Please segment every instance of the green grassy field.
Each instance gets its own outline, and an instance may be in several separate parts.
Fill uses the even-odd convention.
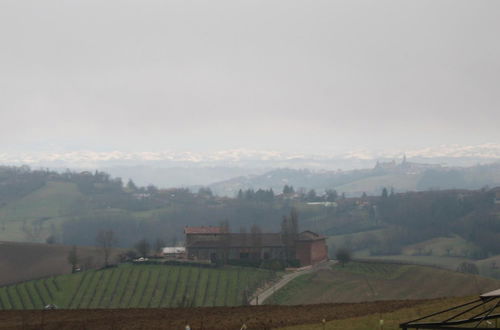
[[[367,235],[372,235],[378,239],[382,239],[387,231],[391,229],[388,228],[381,228],[383,229],[378,229],[359,232],[350,234],[334,235],[327,237],[327,243],[329,246],[333,246],[337,248],[340,247],[350,244],[351,244],[363,239]]]
[[[449,237],[439,237],[416,244],[410,245],[405,247],[402,254],[407,255],[417,255],[421,251],[426,252],[431,252],[433,256],[450,257],[458,257],[467,258],[471,252],[478,249],[474,244],[467,241],[458,235],[454,235]]]
[[[473,244],[469,242],[457,235],[447,237],[439,237],[415,244],[405,246],[399,255],[389,255],[371,256],[369,249],[353,250],[353,257],[359,259],[366,260],[396,262],[440,267],[455,271],[459,265],[465,261],[475,263],[478,265],[486,263],[480,261],[478,262],[470,257],[478,248]],[[363,240],[368,235],[383,241],[385,234],[392,229],[391,227],[349,234],[329,236],[326,243],[335,250],[335,248],[346,246],[356,246],[356,242]],[[480,275],[498,278],[485,267],[480,267]]]
[[[399,191],[409,191],[416,190],[417,184],[422,174],[388,174],[378,176],[365,178],[339,186],[335,187],[336,190],[347,193],[359,193],[365,192],[372,194],[381,191],[385,187],[393,187]]]
[[[56,228],[62,221],[67,220],[66,216],[70,213],[70,207],[82,197],[75,183],[57,182],[50,182],[41,188],[23,197],[0,208],[0,240],[11,241],[42,241],[51,234],[50,229],[53,224]],[[41,233],[35,239],[28,237],[23,227],[30,229],[34,221],[41,220],[39,219],[46,218],[42,223]]]
[[[480,274],[485,274],[485,276],[493,277],[494,278],[500,279],[500,255],[496,255],[486,259],[481,260],[475,263],[477,264],[479,268]]]
[[[242,305],[245,298],[245,290],[252,292],[264,282],[274,277],[274,272],[257,269],[237,267],[229,267],[218,269],[186,266],[146,265],[125,264],[118,267],[101,270],[93,270],[80,273],[53,277],[6,286],[0,288],[0,309],[40,309],[47,304],[52,303],[61,308],[75,309],[88,308],[133,308],[192,306],[233,306]]]
[[[493,279],[424,266],[352,262],[343,267],[337,264],[330,269],[323,269],[313,273],[300,276],[278,291],[265,302],[269,304],[288,304],[286,305],[336,302],[356,302],[382,300],[423,299],[458,296],[464,296],[478,294],[500,288],[500,281]]]
[[[444,268],[455,271],[460,264],[465,261],[474,263],[474,260],[464,258],[456,257],[427,256],[398,255],[380,256],[370,256],[365,253],[356,253],[355,256],[357,258],[368,261],[381,262],[389,262],[387,263],[395,262],[413,264],[425,266],[432,266]]]

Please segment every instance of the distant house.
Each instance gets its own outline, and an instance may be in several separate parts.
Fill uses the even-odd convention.
[[[185,227],[187,257],[195,259],[216,261],[226,258],[230,260],[285,260],[287,253],[300,262],[302,266],[312,265],[328,259],[326,241],[326,237],[317,234],[310,231],[306,231],[299,233],[290,246],[285,246],[284,239],[280,233],[230,233],[225,231],[223,227]]]
[[[314,206],[334,207],[336,207],[339,205],[335,202],[326,201],[322,202],[307,202],[307,205]]]
[[[162,255],[163,257],[172,258],[184,258],[186,255],[186,248],[184,247],[165,247],[163,248],[162,249]]]

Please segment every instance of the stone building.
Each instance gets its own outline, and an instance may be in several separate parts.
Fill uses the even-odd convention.
[[[328,251],[326,243],[326,237],[309,231],[300,232],[295,239],[287,245],[283,242],[285,241],[280,233],[234,233],[226,232],[223,227],[185,227],[184,231],[186,236],[185,240],[188,258],[200,260],[209,260],[213,261],[222,260],[285,260],[287,255],[292,256],[291,258],[299,261],[302,266],[312,265],[328,259]]]

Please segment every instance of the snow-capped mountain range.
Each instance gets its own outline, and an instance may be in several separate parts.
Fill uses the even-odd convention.
[[[236,149],[211,152],[195,152],[155,151],[131,152],[117,151],[101,152],[85,150],[61,152],[52,152],[48,151],[36,152],[0,153],[0,164],[9,165],[29,165],[35,167],[40,166],[44,167],[97,168],[112,166],[134,166],[147,164],[157,166],[166,167],[189,166],[187,167],[212,166],[261,167],[272,168],[281,167],[323,169],[346,169],[361,168],[373,165],[378,160],[382,161],[386,160],[401,159],[404,155],[414,161],[423,161],[451,166],[465,166],[496,161],[500,160],[500,144],[494,143],[489,143],[473,146],[447,145],[408,150],[390,150],[378,151],[356,150],[340,153],[309,154],[274,151],[243,149]]]
[[[360,169],[373,169],[378,162],[383,166],[384,162],[389,167],[396,163],[400,164],[405,156],[408,162],[440,165],[441,168],[474,166],[479,164],[500,163],[500,144],[489,143],[475,146],[466,146],[452,145],[409,150],[387,150],[378,152],[362,150],[357,150],[341,153],[319,154],[289,153],[284,152],[240,149],[227,150],[215,152],[175,152],[171,151],[151,152],[135,152],[113,151],[107,152],[87,151],[53,152],[45,151],[25,153],[0,153],[0,165],[27,165],[34,169],[45,168],[61,171],[67,169],[76,170],[103,170],[115,177],[120,177],[125,180],[132,179],[136,184],[144,186],[153,184],[161,188],[211,186],[214,190],[227,195],[234,194],[234,187],[267,187],[270,182],[260,182],[258,178],[278,169],[290,169],[292,172],[274,186],[277,187],[287,180],[297,177],[293,171],[305,169],[310,173],[319,175],[320,181],[324,181],[321,175],[341,174],[345,171]],[[309,181],[296,181],[305,186]],[[489,183],[488,178],[484,182]]]

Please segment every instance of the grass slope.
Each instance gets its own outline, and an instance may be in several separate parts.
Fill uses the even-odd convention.
[[[413,191],[417,189],[417,184],[421,177],[421,174],[402,174],[394,173],[392,174],[382,175],[365,178],[335,187],[336,191],[344,192],[348,194],[355,194],[359,195],[365,192],[371,194],[378,194],[385,187],[392,187],[399,191]]]
[[[45,218],[42,224],[42,231],[39,239],[43,239],[50,234],[49,229],[52,224],[57,226],[61,221],[65,220],[65,216],[69,214],[71,206],[83,196],[78,190],[76,184],[64,182],[49,182],[46,185],[22,198],[7,204],[0,208],[0,222],[1,226],[0,233],[0,240],[15,241],[22,241],[27,240],[26,233],[22,230],[23,225],[29,227],[35,221]]]
[[[62,308],[75,309],[98,308],[147,308],[186,306],[235,306],[243,304],[245,290],[253,291],[265,281],[269,280],[276,274],[270,271],[250,268],[230,267],[220,269],[204,268],[189,266],[139,265],[123,264],[116,268],[110,268],[103,270],[93,270],[75,274],[65,275],[0,287],[0,309],[41,309],[46,303],[53,303]]]
[[[456,270],[459,265],[465,261],[476,263],[478,266],[486,264],[469,258],[479,248],[456,234],[448,237],[438,237],[419,243],[405,246],[399,255],[381,255],[371,256],[369,249],[362,249],[353,251],[354,258],[370,261],[370,260],[382,262],[396,262],[441,267],[452,270]],[[357,242],[365,240],[369,236],[380,240],[384,240],[386,235],[392,230],[391,226],[386,228],[365,231],[349,234],[328,236],[327,245],[332,249],[347,246],[356,246]],[[489,271],[488,267],[480,267],[480,275],[499,278],[496,274]],[[487,266],[491,266],[489,262]]]
[[[376,263],[364,263],[352,262],[343,267],[336,265],[329,269],[320,270],[314,273],[300,276],[278,291],[265,302],[271,304],[285,304],[289,305],[334,302],[352,302],[405,299],[425,299],[445,297],[474,295],[496,289],[500,287],[499,280],[464,274],[436,268],[412,265],[403,265]]]

